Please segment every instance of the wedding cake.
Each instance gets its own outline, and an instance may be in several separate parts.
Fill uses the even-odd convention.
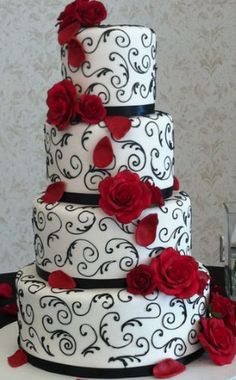
[[[63,80],[49,89],[47,99],[48,113],[44,131],[48,187],[33,203],[33,219],[35,261],[18,272],[16,281],[18,306],[19,346],[26,354],[29,362],[42,369],[66,375],[97,378],[122,378],[151,375],[155,364],[169,357],[185,364],[198,357],[202,351],[197,335],[200,328],[200,318],[205,316],[209,291],[209,279],[206,269],[191,256],[191,233],[192,213],[190,197],[179,189],[179,182],[174,175],[174,123],[169,113],[155,111],[157,42],[154,31],[143,26],[123,25],[109,26],[100,24],[106,17],[106,9],[100,1],[76,0],[65,8],[58,18]]]

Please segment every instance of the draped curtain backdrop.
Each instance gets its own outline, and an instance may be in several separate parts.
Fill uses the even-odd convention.
[[[157,33],[159,46],[158,51],[158,66],[157,109],[168,112],[174,117],[176,140],[176,174],[181,181],[181,188],[191,195],[193,210],[193,255],[205,263],[215,265],[219,263],[219,237],[223,232],[223,202],[236,200],[236,71],[236,0],[103,0],[109,11],[108,24],[142,24],[152,27]],[[67,0],[0,0],[0,70],[1,74],[0,97],[0,168],[1,172],[0,193],[0,272],[13,271],[34,260],[33,237],[31,224],[32,212],[32,199],[45,188],[45,155],[43,143],[43,127],[46,111],[45,99],[48,88],[61,79],[60,72],[60,53],[55,26],[57,16],[68,2]]]

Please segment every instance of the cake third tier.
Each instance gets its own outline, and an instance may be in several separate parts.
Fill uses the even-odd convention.
[[[141,264],[145,264],[160,253],[164,248],[173,247],[184,255],[191,255],[191,203],[187,194],[183,192],[174,192],[172,197],[166,200],[164,206],[160,207],[154,206],[144,210],[139,218],[128,224],[119,223],[116,219],[105,214],[101,208],[62,203],[50,204],[43,203],[40,198],[34,203],[33,216],[34,237],[37,270],[40,277],[47,279],[50,273],[60,269],[78,281],[78,286],[83,288],[112,287],[124,287],[124,281],[129,271]],[[158,215],[158,224],[155,242],[146,247],[138,245],[135,238],[135,231],[139,221],[144,217],[154,213]]]

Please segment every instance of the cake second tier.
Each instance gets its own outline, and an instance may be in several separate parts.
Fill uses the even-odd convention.
[[[98,194],[99,183],[106,177],[115,175],[120,171],[127,169],[138,174],[142,180],[148,180],[160,188],[163,192],[165,198],[169,197],[172,193],[174,170],[174,127],[171,115],[158,111],[155,114],[131,118],[132,126],[128,133],[121,139],[115,139],[109,131],[104,122],[94,125],[90,125],[83,123],[76,124],[65,130],[59,130],[55,127],[49,124],[45,124],[45,143],[47,170],[47,177],[50,182],[54,182],[61,179],[66,185],[66,193]],[[110,139],[113,151],[113,162],[107,167],[101,170],[95,166],[93,160],[93,153],[96,146],[103,137],[107,137]],[[85,204],[94,204],[89,198]],[[77,203],[83,203],[79,197]]]

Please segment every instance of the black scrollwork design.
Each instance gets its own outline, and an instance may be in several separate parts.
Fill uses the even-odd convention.
[[[45,267],[52,262],[49,258],[45,258],[45,253],[43,243],[39,235],[37,234],[35,234],[34,241],[34,247],[36,259],[37,262],[40,266]]]
[[[150,344],[146,338],[142,337],[141,336],[138,340],[137,338],[136,345],[137,349],[141,349],[143,352],[139,354],[129,355],[124,355],[115,357],[111,357],[109,358],[109,362],[114,362],[118,361],[121,362],[124,367],[126,367],[131,363],[135,362],[135,361],[139,363],[141,362],[141,359],[139,358],[143,357],[149,352],[150,348]]]
[[[187,318],[187,311],[185,303],[182,299],[175,298],[170,301],[170,307],[175,309],[171,312],[165,313],[163,316],[162,321],[163,327],[167,329],[168,330],[176,330],[182,326],[185,322]]]
[[[84,337],[92,337],[93,335],[93,342],[85,348],[82,352],[82,354],[84,357],[89,354],[94,354],[96,350],[97,351],[101,350],[101,348],[97,345],[96,344],[98,340],[98,336],[96,331],[92,326],[87,324],[84,324],[80,326],[80,332],[83,338]]]
[[[114,254],[115,252],[116,260],[119,261],[119,266],[121,270],[125,272],[129,272],[132,268],[136,267],[139,263],[139,255],[137,250],[132,243],[124,239],[120,239],[114,238],[108,241],[105,247],[105,252],[108,254]]]
[[[106,293],[102,293],[94,296],[90,302],[89,306],[85,308],[87,309],[85,310],[83,310],[83,304],[79,301],[74,302],[72,306],[72,309],[75,315],[79,316],[83,316],[87,315],[90,311],[93,305],[95,305],[99,302],[100,303],[102,308],[106,310],[112,308],[112,307],[114,304],[114,300],[112,296],[110,294]]]
[[[78,222],[74,223],[71,221],[67,222],[66,224],[66,228],[67,232],[73,235],[79,235],[89,231],[93,226],[96,221],[96,217],[94,213],[90,211],[86,210],[82,210],[82,212],[78,213],[77,217],[77,221]]]
[[[54,225],[56,222],[56,220],[59,224],[59,225],[56,230],[49,234],[47,238],[47,244],[49,248],[52,241],[53,243],[55,239],[59,240],[59,236],[56,234],[61,231],[62,226],[62,222],[60,217],[55,213],[53,212],[49,212],[47,216],[47,220],[50,222],[53,222]]]

